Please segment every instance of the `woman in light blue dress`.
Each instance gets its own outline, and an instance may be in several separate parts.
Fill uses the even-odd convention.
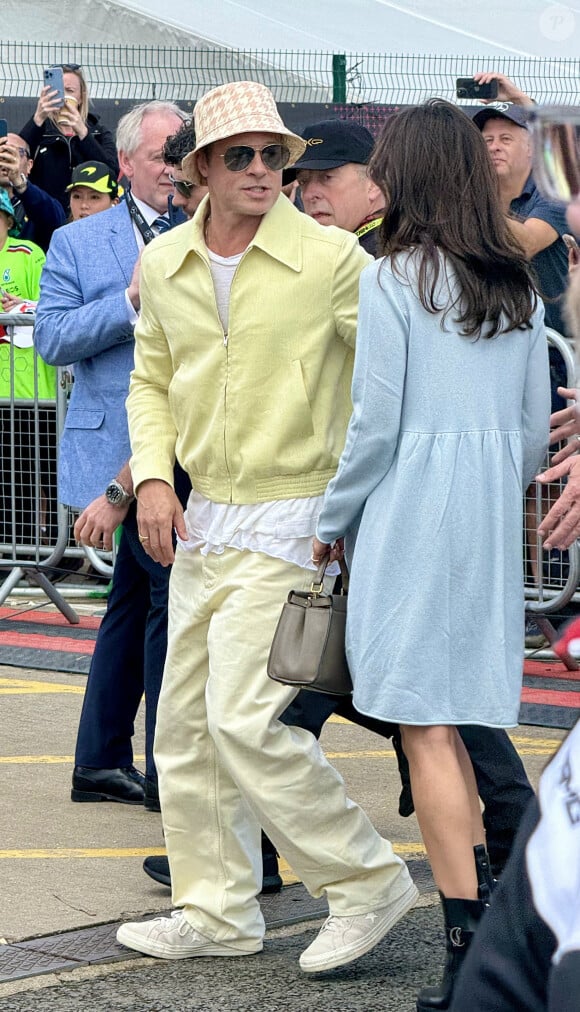
[[[337,475],[328,487],[312,553],[316,561],[333,545],[332,559],[341,553],[343,536],[351,571],[347,641],[356,708],[367,715],[400,724],[418,820],[442,901],[447,929],[448,960],[442,986],[421,991],[417,1009],[448,1009],[455,974],[484,907],[485,884],[478,883],[474,847],[482,848],[484,834],[473,770],[455,725],[468,723],[504,728],[517,725],[523,666],[524,610],[522,547],[522,495],[543,460],[548,440],[550,404],[548,361],[542,306],[536,296],[525,256],[513,237],[500,205],[495,173],[479,131],[459,108],[438,100],[391,117],[379,138],[369,171],[386,196],[386,212],[381,231],[384,256],[361,275],[359,320],[353,386],[353,412]]]

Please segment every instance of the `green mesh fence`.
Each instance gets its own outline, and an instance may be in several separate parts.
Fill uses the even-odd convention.
[[[81,65],[88,81],[91,95],[94,99],[142,101],[154,98],[169,99],[192,104],[207,90],[221,83],[246,78],[260,81],[271,88],[278,102],[291,103],[416,104],[433,95],[454,99],[455,77],[468,76],[479,70],[496,70],[505,74],[542,104],[580,104],[580,59],[565,60],[511,57],[486,60],[434,55],[348,54],[267,50],[239,51],[220,49],[178,49],[115,45],[71,45],[0,42],[0,97],[35,97],[41,88],[43,67],[72,61]]]

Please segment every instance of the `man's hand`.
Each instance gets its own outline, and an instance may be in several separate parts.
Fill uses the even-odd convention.
[[[175,558],[172,537],[174,527],[181,540],[187,540],[188,536],[183,513],[183,508],[173,489],[165,481],[158,479],[148,479],[139,486],[137,498],[137,518],[140,541],[148,555],[163,566],[171,565]]]
[[[538,528],[538,533],[544,540],[544,549],[556,548],[562,550],[568,548],[580,534],[580,457],[575,455],[548,469],[535,479],[543,485],[567,476],[568,480],[563,492],[542,521]]]
[[[136,261],[130,283],[127,289],[127,295],[136,312],[139,312],[140,306],[140,296],[139,292],[141,259],[142,251],[141,251]]]
[[[87,506],[78,518],[74,527],[74,532],[77,542],[107,551],[111,550],[114,531],[125,518],[130,504],[123,506],[114,506],[106,499],[105,495],[101,495]]]
[[[38,127],[42,127],[47,118],[54,114],[61,108],[62,104],[57,91],[49,86],[45,86],[41,92],[33,118],[34,122]]]
[[[526,107],[533,107],[534,103],[530,97],[519,89],[510,79],[501,73],[493,72],[480,72],[473,75],[474,80],[481,84],[486,84],[496,80],[498,83],[498,94],[497,99],[480,99],[480,101],[485,104],[496,101],[506,101]]]
[[[0,144],[0,170],[5,173],[11,186],[19,183],[21,174],[20,167],[20,157],[16,148],[6,142]]]
[[[21,298],[8,294],[1,296],[0,301],[2,308],[2,312],[8,313],[15,309],[22,304],[23,300]]]

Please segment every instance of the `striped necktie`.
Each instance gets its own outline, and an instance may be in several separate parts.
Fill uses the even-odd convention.
[[[171,228],[171,224],[167,215],[161,215],[153,221],[151,226],[158,236]]]

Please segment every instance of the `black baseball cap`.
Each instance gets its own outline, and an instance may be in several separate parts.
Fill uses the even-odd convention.
[[[348,163],[368,164],[374,145],[374,138],[368,129],[356,122],[334,119],[310,125],[301,134],[307,145],[304,154],[292,167],[294,170],[307,169],[321,170],[339,167]]]
[[[478,109],[476,113],[472,115],[473,123],[481,130],[488,120],[496,118],[504,118],[525,129],[528,129],[529,115],[528,110],[514,103],[497,101],[499,102],[488,103],[484,108]]]

